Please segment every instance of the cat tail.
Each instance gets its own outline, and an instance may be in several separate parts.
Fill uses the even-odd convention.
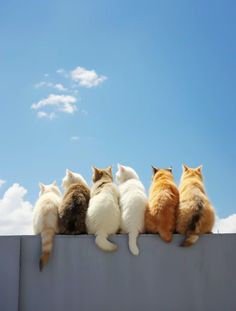
[[[41,234],[41,246],[42,250],[41,251],[41,255],[39,263],[39,268],[41,272],[47,263],[49,259],[52,249],[53,244],[53,240],[55,233],[55,232],[53,229],[49,228],[44,230],[43,230]]]
[[[129,240],[129,248],[131,253],[136,256],[139,255],[139,250],[137,244],[137,238],[139,233],[138,230],[133,230],[135,231],[129,232],[128,236]]]
[[[96,236],[95,242],[99,248],[103,250],[108,252],[112,252],[117,250],[117,245],[111,242],[107,239],[109,235],[103,232],[98,232]]]
[[[188,226],[186,233],[186,239],[182,242],[181,246],[186,247],[191,246],[197,242],[199,238],[199,224],[203,214],[204,204],[201,198],[198,198],[195,203],[195,211],[192,216],[191,220]]]

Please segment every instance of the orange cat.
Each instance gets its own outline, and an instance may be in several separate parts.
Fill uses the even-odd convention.
[[[172,240],[172,235],[175,230],[176,226],[176,222],[177,210],[179,202],[179,193],[177,188],[175,184],[171,168],[167,169],[160,169],[153,167],[153,177],[149,195],[149,205],[146,209],[145,214],[145,223],[146,231],[150,233],[159,233],[161,237],[164,241],[169,242]]]
[[[179,189],[180,193],[180,202],[177,219],[177,232],[186,235],[186,238],[180,246],[190,246],[194,244],[199,239],[199,235],[202,234],[211,232],[214,224],[215,216],[214,210],[209,201],[205,192],[202,173],[202,165],[195,169],[190,168],[183,164],[183,171],[180,185]]]

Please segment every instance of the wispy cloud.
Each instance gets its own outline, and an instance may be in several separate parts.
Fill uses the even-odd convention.
[[[33,208],[30,202],[26,201],[24,198],[27,192],[25,188],[16,183],[9,187],[0,200],[0,235],[11,235],[32,234],[32,214]]]
[[[41,118],[47,118],[51,120],[54,120],[52,119],[56,118],[56,113],[54,112],[48,112],[42,111],[38,111],[37,114],[38,117]]]
[[[78,83],[81,87],[85,87],[89,88],[97,86],[107,79],[107,77],[103,75],[99,75],[94,71],[96,70],[88,70],[82,67],[79,67],[79,66],[70,72],[70,76],[72,80]]]
[[[65,94],[49,94],[44,98],[32,104],[30,108],[37,110],[37,114],[38,118],[46,118],[52,120],[57,117],[59,112],[63,113],[72,114],[77,110],[77,106],[79,91],[80,87],[92,88],[97,86],[107,79],[106,76],[97,74],[95,70],[88,70],[82,67],[78,66],[76,68],[70,71],[66,71],[65,69],[61,68],[56,71],[56,73],[62,76],[64,80],[63,84],[61,83],[53,83],[48,81],[49,73],[44,74],[45,81],[42,81],[34,85],[35,88],[51,88],[59,92],[63,92]],[[89,113],[85,110],[81,110],[82,115],[86,115]]]
[[[65,78],[69,78],[69,76],[67,72],[65,72],[67,71],[62,68],[60,68],[55,72],[58,74],[64,77]]]
[[[77,109],[76,103],[77,101],[76,97],[70,95],[66,95],[50,94],[48,97],[41,100],[36,103],[32,104],[31,108],[36,110],[41,109],[47,107],[52,107],[56,109],[55,111],[51,112],[39,111],[37,115],[41,118],[47,118],[52,119],[56,117],[56,112],[62,112],[66,113],[73,114]]]
[[[5,180],[1,179],[0,180],[0,187],[1,187],[7,182]]]
[[[77,136],[73,136],[69,138],[71,139],[69,140],[74,141],[79,141],[79,137]]]
[[[36,89],[37,88],[44,88],[42,87],[57,89],[55,90],[62,91],[67,91],[67,88],[64,87],[63,84],[59,83],[55,83],[43,81],[40,82],[34,85]]]

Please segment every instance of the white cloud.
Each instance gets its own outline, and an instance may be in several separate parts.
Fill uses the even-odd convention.
[[[70,74],[72,80],[79,83],[79,85],[85,87],[89,88],[94,87],[100,84],[107,79],[107,77],[102,75],[99,76],[94,70],[88,70],[82,67],[79,67],[78,65],[78,67],[71,71]]]
[[[67,91],[67,89],[62,85],[64,84],[59,83],[55,83],[55,84],[51,82],[48,82],[42,81],[34,85],[36,89],[37,88],[42,88],[44,87],[51,88],[55,89],[59,91]]]
[[[42,81],[34,85],[35,88],[51,88],[58,91],[67,93],[63,94],[46,94],[48,96],[32,104],[31,108],[39,111],[37,113],[38,118],[46,118],[52,120],[57,117],[59,112],[63,113],[72,114],[78,109],[76,103],[80,100],[79,95],[79,86],[83,87],[90,88],[97,86],[107,79],[107,77],[103,75],[99,75],[93,70],[88,70],[82,67],[78,66],[73,70],[67,71],[62,68],[58,69],[56,73],[64,77],[64,79],[69,80],[67,83],[68,87],[66,87],[61,83],[53,83],[48,81],[49,74],[47,73],[44,74],[45,81]],[[81,110],[82,115],[86,115],[89,113],[85,110]]]
[[[38,111],[37,114],[38,117],[41,118],[47,118],[51,120],[54,120],[52,119],[56,118],[56,114],[53,112],[48,112],[50,113],[42,111]]]
[[[213,229],[213,232],[216,233],[236,233],[236,214],[233,214],[225,218],[221,218],[217,217],[216,220],[215,225]]]
[[[69,139],[72,141],[78,141],[79,139],[79,137],[77,136],[73,136]]]
[[[87,116],[88,115],[88,111],[84,109],[82,109],[81,112],[84,116]]]
[[[1,179],[0,180],[0,187],[1,187],[7,182],[5,180]]]
[[[36,110],[40,109],[44,107],[52,107],[56,109],[56,111],[60,111],[66,113],[72,114],[77,110],[77,106],[75,104],[77,100],[76,97],[70,95],[66,95],[50,94],[48,97],[43,99],[36,103],[32,104],[31,108]],[[46,117],[52,119],[56,117],[56,115],[55,111],[51,112],[52,113],[47,113],[44,111],[39,111],[37,116],[41,118]]]
[[[16,183],[9,187],[0,200],[0,235],[15,235],[32,234],[32,214],[33,208],[30,202],[26,201],[24,198],[27,192],[25,188]]]

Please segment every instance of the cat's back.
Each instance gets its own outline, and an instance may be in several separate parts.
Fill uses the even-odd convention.
[[[197,196],[206,197],[204,189],[204,185],[202,181],[201,181],[196,178],[190,178],[181,182],[179,189],[180,196],[181,200],[190,200],[196,197]]]
[[[116,185],[111,181],[112,182],[105,182],[101,180],[101,181],[96,182],[92,187],[91,192],[91,198],[94,198],[99,200],[104,198],[105,197],[112,199],[110,198],[117,198],[119,195],[118,189]]]
[[[125,201],[130,200],[137,198],[137,199],[146,200],[147,198],[146,192],[144,187],[141,181],[136,179],[132,179],[128,180],[119,186],[120,196],[121,201]]]
[[[45,212],[49,211],[54,208],[56,208],[60,205],[61,201],[61,196],[58,195],[54,193],[45,193],[37,200],[34,211],[34,214],[38,212]]]
[[[163,191],[166,192],[171,192],[176,193],[178,192],[178,188],[177,187],[173,181],[168,179],[163,179],[165,180],[158,180],[153,182],[150,189],[150,195],[155,195],[153,196],[160,195]]]
[[[46,193],[41,196],[36,203],[33,214],[33,227],[35,234],[37,234],[42,231],[43,228],[48,226],[57,228],[58,214],[58,209],[60,205],[61,201],[61,197],[58,195],[54,193]]]
[[[71,185],[68,189],[65,194],[61,205],[59,209],[59,229],[61,234],[79,234],[86,233],[86,229],[85,220],[90,198],[90,191],[88,187],[82,183],[77,183]]]
[[[149,208],[152,209],[163,208],[167,206],[172,206],[176,207],[179,203],[179,193],[178,189],[173,180],[165,179],[161,180],[159,180],[154,183],[151,187],[149,197]]]
[[[64,210],[65,209],[70,209],[76,206],[78,207],[82,207],[86,208],[88,205],[90,197],[90,189],[85,185],[81,183],[75,183],[77,184],[73,184],[69,187],[65,193],[60,209],[60,211]]]
[[[70,198],[74,198],[78,196],[82,196],[89,200],[90,196],[90,189],[85,185],[81,183],[75,183],[77,184],[73,184],[69,187],[64,196],[65,199]]]

